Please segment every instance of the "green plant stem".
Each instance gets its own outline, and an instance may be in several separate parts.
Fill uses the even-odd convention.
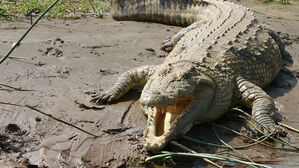
[[[181,144],[176,141],[171,141],[170,143],[182,149],[191,153],[196,154],[197,152],[192,150],[192,149],[189,148]],[[222,168],[222,166],[221,166],[207,158],[203,158],[204,161],[218,168]]]
[[[249,161],[253,163],[255,162],[249,158],[249,157],[242,153],[238,151],[234,148],[222,140],[219,136],[215,128],[215,126],[213,126],[213,130],[215,134],[219,141],[229,148],[230,149],[238,154],[242,155],[244,157]]]
[[[96,11],[96,9],[94,5],[91,1],[92,0],[88,0],[92,8],[94,13],[98,13]]]
[[[193,154],[195,153],[191,153],[173,152],[162,152],[162,154],[157,155],[150,157],[148,157],[145,161],[147,162],[153,160],[159,159],[167,157],[180,156],[190,157],[203,158],[213,159],[215,160],[226,161],[238,163],[241,163],[251,167],[272,168],[270,166],[254,163],[248,162],[241,160],[229,157],[217,155],[215,154],[199,153]]]
[[[251,138],[243,135],[229,128],[215,124],[214,125],[216,126],[233,132],[240,136],[244,136],[244,137],[253,141],[255,142],[252,143],[247,145],[239,146],[235,146],[231,148],[238,149],[244,149],[260,144],[266,145],[262,143],[267,139],[268,139],[268,136],[262,137],[259,139],[258,140],[254,139]],[[191,138],[191,137],[184,135],[183,138],[193,142],[195,143],[199,143],[204,145],[216,147],[227,149],[232,149],[227,146],[216,144],[206,142],[198,140],[198,139]]]
[[[299,147],[293,145],[278,137],[275,138],[271,136],[268,137],[273,140],[274,140],[274,141],[279,143],[283,145],[285,145],[292,148],[297,152],[299,151]],[[238,111],[242,113],[255,122],[264,128],[267,129],[266,127],[265,127],[259,122],[253,118],[253,117],[242,110],[235,108],[232,109]],[[256,125],[252,123],[253,122],[248,121],[252,126]],[[257,128],[256,127],[257,131],[258,131],[263,134],[263,132]],[[278,125],[277,129],[281,126],[281,125],[282,124]]]
[[[11,54],[20,44],[21,42],[27,35],[31,30],[44,16],[49,11],[60,1],[58,0],[54,0],[56,1],[52,1],[54,2],[49,6],[48,7],[34,22],[27,30],[24,34],[11,49],[7,54],[6,56],[1,59],[0,64],[4,62]]]

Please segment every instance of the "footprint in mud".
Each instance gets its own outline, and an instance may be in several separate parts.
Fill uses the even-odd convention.
[[[22,130],[19,125],[11,123],[4,127],[0,128],[0,147],[3,151],[8,152],[19,152],[20,150],[21,145],[23,145],[23,140],[25,140],[21,137],[26,134],[26,130]]]
[[[52,47],[48,47],[48,49],[47,47],[45,51],[44,51],[40,49],[39,51],[43,54],[41,55],[48,56],[46,55],[54,56],[58,58],[58,57],[62,57],[63,55],[63,51],[57,48]]]
[[[114,47],[118,47],[118,44],[111,45],[107,44],[104,44],[102,43],[98,45],[94,45],[88,46],[89,45],[85,46],[87,45],[82,45],[82,48],[90,49],[90,54],[92,54],[96,56],[101,56],[105,54],[106,53],[102,52],[102,49],[105,48]]]
[[[98,56],[104,55],[104,53],[101,54],[100,52],[93,50],[91,50],[90,53],[91,54]]]
[[[45,50],[39,49],[39,52],[43,53],[42,54],[42,55],[47,56],[54,56],[58,58],[58,57],[62,57],[64,52],[63,52],[62,48],[63,48],[65,44],[64,40],[60,39],[62,38],[57,37],[56,39],[52,40],[48,40],[45,42],[43,43],[48,44],[52,46],[46,48]]]
[[[5,132],[8,133],[17,133],[21,131],[20,127],[16,124],[8,124],[5,128]]]
[[[69,76],[71,71],[72,71],[72,68],[65,66],[59,66],[55,65],[55,66],[46,65],[42,67],[38,69],[39,70],[35,72],[38,73],[34,76],[37,78],[54,78],[56,77],[64,79],[68,77]]]
[[[120,73],[118,71],[108,70],[100,69],[100,71],[96,73],[99,74],[102,76],[106,76]]]
[[[64,40],[60,39],[62,38],[57,37],[56,39],[52,40],[51,39],[46,41],[45,44],[49,44],[53,46],[63,47],[65,43]]]
[[[295,42],[299,42],[299,36],[295,35],[289,35],[288,33],[278,32],[277,33],[285,44],[286,46],[290,46],[291,45]]]

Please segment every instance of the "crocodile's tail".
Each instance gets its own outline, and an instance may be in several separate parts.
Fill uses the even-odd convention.
[[[112,0],[112,5],[113,13],[112,15],[115,20],[126,20],[143,21],[154,22],[172,25],[185,26],[189,25],[197,21],[202,19],[202,17],[205,13],[202,8],[208,6],[207,2],[200,0]]]

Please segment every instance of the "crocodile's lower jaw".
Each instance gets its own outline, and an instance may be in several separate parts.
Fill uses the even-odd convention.
[[[156,107],[147,107],[148,113],[148,120],[147,127],[144,133],[145,143],[145,148],[149,151],[158,151],[162,149],[171,139],[174,132],[175,131],[177,131],[176,128],[177,123],[185,113],[187,108],[190,103],[191,105],[191,100],[186,101],[186,100],[182,101],[179,101],[175,104]]]

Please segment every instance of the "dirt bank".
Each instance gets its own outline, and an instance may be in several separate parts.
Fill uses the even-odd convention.
[[[34,165],[56,167],[60,166],[69,167],[140,167],[146,153],[142,147],[143,140],[142,135],[146,119],[140,110],[138,102],[139,91],[132,92],[118,103],[107,106],[98,106],[91,109],[81,108],[80,103],[89,104],[90,95],[96,91],[108,88],[117,78],[119,74],[131,68],[149,64],[158,64],[162,62],[167,54],[159,50],[161,42],[168,36],[172,35],[181,28],[152,23],[122,22],[113,21],[109,16],[103,19],[89,18],[69,21],[55,20],[43,20],[27,37],[8,60],[0,66],[0,102],[10,103],[29,106],[21,107],[10,105],[0,105],[0,163],[0,167],[9,165],[22,166]],[[287,49],[292,56],[294,63],[289,69],[295,72],[299,67],[299,20],[299,6],[298,1],[292,5],[262,4],[256,1],[237,1],[254,9],[259,20],[270,25],[274,29],[282,33],[287,44]],[[284,108],[283,112],[287,119],[286,123],[298,128],[299,89],[296,79],[277,83],[266,89]],[[240,151],[256,160],[275,160],[276,166],[294,167],[299,166],[298,156],[292,153],[266,149],[260,145],[246,150]],[[0,54],[5,55],[13,44],[24,32],[29,25],[28,21],[7,22],[2,21],[0,25]],[[205,131],[211,128],[208,124],[192,129],[188,135],[215,143],[215,134]],[[74,125],[99,137],[94,137],[27,107],[33,107]],[[236,136],[225,136],[226,132],[220,129],[216,129],[225,137],[225,141],[231,144],[237,144],[241,142]],[[299,147],[299,138],[298,134],[289,133],[290,141]],[[189,145],[199,151],[207,150],[213,154],[219,149],[206,149],[199,145]],[[218,122],[226,124],[226,118]],[[238,127],[239,124],[231,124]],[[173,146],[169,146],[170,151]]]

